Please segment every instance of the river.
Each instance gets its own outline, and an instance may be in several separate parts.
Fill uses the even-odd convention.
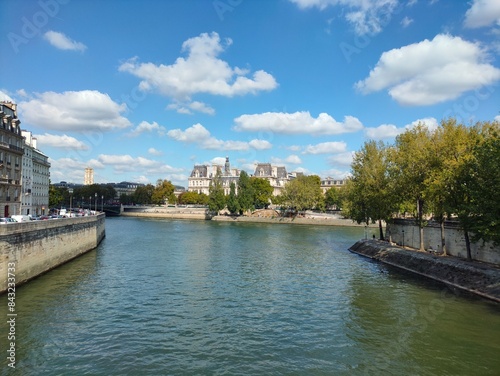
[[[364,228],[328,227],[126,218],[106,218],[106,237],[97,249],[18,288],[16,294],[16,370],[9,369],[4,350],[0,374],[37,375],[500,375],[500,308],[497,304],[397,270],[351,253],[346,250],[364,235]],[[0,345],[7,349],[7,296],[0,296]]]

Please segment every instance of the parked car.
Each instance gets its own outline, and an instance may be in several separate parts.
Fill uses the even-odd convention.
[[[11,215],[11,219],[12,219],[16,222],[29,222],[31,220],[30,216],[26,215]]]
[[[0,224],[6,224],[14,222],[11,218],[1,217],[0,220]]]

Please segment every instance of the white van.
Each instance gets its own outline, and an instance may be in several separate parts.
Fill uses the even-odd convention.
[[[29,222],[31,220],[30,216],[26,215],[12,215],[11,217],[14,221],[19,222]]]

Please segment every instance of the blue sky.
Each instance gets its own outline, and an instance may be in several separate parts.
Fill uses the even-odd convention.
[[[500,2],[496,0],[169,0],[119,0],[3,0],[0,4],[1,55],[0,98],[18,102],[22,127],[38,137],[38,148],[50,157],[52,182],[66,181],[82,184],[85,166],[94,167],[96,183],[131,181],[147,183],[165,178],[184,187],[194,164],[219,163],[228,155],[232,165],[252,173],[257,161],[287,166],[287,170],[340,178],[347,176],[352,156],[368,138],[392,143],[396,135],[420,121],[432,128],[451,115],[467,125],[477,121],[500,120]]]

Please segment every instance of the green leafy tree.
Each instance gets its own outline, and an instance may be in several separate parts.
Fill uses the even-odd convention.
[[[338,188],[332,187],[325,192],[325,196],[324,198],[326,207],[329,208],[339,209],[341,206],[341,191],[340,193],[341,188]]]
[[[239,203],[236,194],[236,187],[234,182],[231,182],[230,187],[230,192],[227,198],[227,207],[230,213],[233,214],[238,213],[240,209]]]
[[[59,207],[64,201],[64,194],[66,190],[65,188],[60,188],[53,186],[55,185],[50,184],[49,187],[49,207]]]
[[[473,157],[469,160],[467,168],[470,172],[469,176],[467,180],[467,185],[470,190],[470,206],[471,228],[473,235],[472,239],[475,241],[481,240],[486,241],[493,241],[496,245],[500,244],[500,135],[500,123],[487,123],[482,125],[481,134],[481,140],[475,144],[472,151]]]
[[[208,206],[210,211],[218,214],[218,212],[224,208],[226,204],[225,200],[224,189],[222,183],[220,171],[218,171],[216,175],[212,180],[210,184],[209,191],[209,196]]]
[[[283,189],[282,193],[284,204],[298,212],[304,211],[308,209],[312,209],[320,206],[323,201],[323,195],[321,189],[321,181],[319,177],[315,175],[310,176],[300,176],[288,182]]]
[[[193,191],[187,191],[189,192],[184,192],[178,196],[178,203],[184,205],[188,204],[195,205],[207,205],[208,201],[208,196],[202,193],[201,194],[197,192]]]
[[[391,218],[395,207],[391,189],[391,182],[389,174],[389,165],[388,148],[381,142],[369,141],[365,143],[360,151],[355,153],[351,166],[352,174],[352,178],[348,180],[346,216],[354,220],[358,223],[364,223],[366,224],[378,222],[380,239],[384,239],[382,221],[386,221]]]
[[[254,190],[250,181],[250,177],[248,175],[245,171],[241,171],[238,182],[238,193],[237,195],[240,208],[240,215],[247,211],[254,209]]]
[[[155,188],[152,184],[148,184],[144,186],[137,187],[135,191],[132,195],[132,199],[133,203],[143,205],[147,205],[152,204],[152,196],[155,189]]]
[[[170,203],[175,203],[176,199],[174,193],[175,187],[170,181],[166,180],[158,179],[153,192],[151,198],[152,203],[156,205],[163,205],[167,201]]]
[[[426,224],[425,215],[430,211],[426,206],[425,195],[428,177],[430,176],[433,164],[433,160],[430,155],[432,149],[430,145],[432,141],[431,135],[427,127],[423,124],[419,123],[417,126],[397,136],[395,148],[391,150],[391,178],[394,183],[394,187],[400,188],[395,193],[394,198],[399,200],[399,203],[411,201],[414,203],[414,213],[417,225],[419,226],[420,244],[420,249],[424,251],[424,234],[423,229]]]
[[[260,178],[254,177],[250,177],[250,184],[253,189],[253,203],[256,208],[267,208],[271,202],[271,198],[273,194],[273,189],[268,180]]]

